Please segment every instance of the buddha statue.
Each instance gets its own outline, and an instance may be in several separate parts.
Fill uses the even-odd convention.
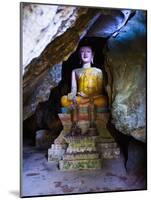
[[[80,129],[78,126],[78,110],[79,106],[87,106],[88,108],[89,114],[90,128],[94,128],[95,126],[95,107],[106,107],[107,105],[107,98],[108,97],[103,94],[104,89],[103,82],[103,75],[102,70],[96,67],[92,67],[94,57],[94,53],[91,47],[89,46],[83,46],[79,48],[80,61],[83,67],[75,69],[72,71],[71,84],[71,91],[68,95],[62,96],[61,101],[61,103],[62,107],[71,108],[72,110],[71,114],[72,128],[71,133],[76,134],[80,133]]]

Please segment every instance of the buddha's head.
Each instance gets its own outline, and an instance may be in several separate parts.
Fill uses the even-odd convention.
[[[91,47],[89,46],[84,46],[80,47],[79,51],[80,57],[80,61],[84,64],[89,63],[93,63],[94,52],[93,51]]]

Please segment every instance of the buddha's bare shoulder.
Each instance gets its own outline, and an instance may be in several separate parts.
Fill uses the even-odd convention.
[[[99,73],[102,73],[102,70],[101,69],[97,67],[93,67],[94,70]]]
[[[73,69],[72,72],[78,74],[82,71],[82,68],[75,68],[77,69]]]

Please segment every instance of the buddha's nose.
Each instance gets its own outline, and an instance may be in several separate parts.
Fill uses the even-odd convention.
[[[85,54],[84,52],[84,58],[88,57],[86,52]]]

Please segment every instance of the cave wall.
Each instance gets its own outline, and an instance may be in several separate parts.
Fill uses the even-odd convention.
[[[106,53],[106,62],[105,66],[110,69],[111,76],[110,79],[112,93],[112,108],[111,106],[112,122],[118,130],[124,134],[132,136],[138,140],[145,142],[146,138],[146,11],[136,11],[136,13],[119,32],[115,37],[113,36],[109,38],[108,43],[108,50]]]
[[[22,24],[23,44],[23,72],[25,67],[31,62],[33,58],[38,57],[47,45],[60,35],[61,35],[70,27],[72,27],[76,20],[79,14],[77,8],[72,6],[68,6],[49,5],[35,4],[27,3],[23,3],[22,6],[22,20],[23,26]]]
[[[59,63],[55,65],[50,69],[48,71],[42,79],[43,80],[39,81],[37,85],[28,99],[27,99],[25,104],[24,105],[23,113],[24,119],[25,120],[29,117],[31,117],[35,112],[37,107],[40,102],[44,102],[48,100],[52,89],[57,86],[60,81],[62,77],[61,78],[62,70],[62,63]]]

